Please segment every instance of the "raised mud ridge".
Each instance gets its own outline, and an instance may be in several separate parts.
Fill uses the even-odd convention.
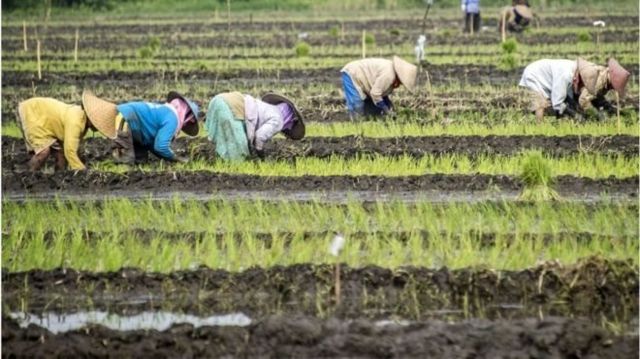
[[[514,318],[540,315],[587,316],[593,318],[609,317],[624,321],[638,315],[638,269],[631,261],[611,261],[588,257],[575,265],[568,266],[547,262],[530,269],[515,271],[468,268],[451,270],[446,268],[402,267],[393,270],[372,266],[360,268],[341,267],[342,301],[336,306],[334,295],[334,266],[305,264],[248,269],[242,272],[230,272],[205,268],[161,274],[129,268],[113,272],[87,272],[70,269],[36,270],[25,272],[2,272],[3,304],[12,311],[23,307],[32,312],[47,310],[65,312],[86,309],[103,309],[130,313],[137,310],[168,310],[206,315],[233,312],[243,312],[253,318],[260,318],[277,312],[311,315],[332,315],[345,318],[386,318],[393,316],[410,319],[439,318],[444,310],[460,317]],[[514,309],[505,313],[505,306]]]
[[[639,147],[638,137],[626,135],[604,136],[523,136],[449,136],[415,137],[372,138],[356,136],[336,137],[309,137],[299,141],[291,141],[276,139],[267,145],[267,157],[273,159],[293,160],[300,157],[309,157],[326,158],[333,156],[349,158],[371,155],[388,156],[409,156],[417,158],[427,155],[437,155],[458,154],[473,157],[483,155],[513,155],[531,149],[539,149],[552,156],[558,157],[586,153],[619,154],[630,157],[638,155]],[[216,157],[214,144],[203,138],[195,139],[179,138],[173,143],[173,148],[176,153],[195,159],[200,158],[213,161]],[[30,158],[25,149],[22,138],[2,137],[2,157],[3,169],[13,170],[24,165]],[[111,159],[111,141],[99,138],[89,138],[81,145],[80,157],[90,165],[93,162]]]
[[[315,358],[319,357],[362,358],[467,358],[471,357],[494,358],[532,358],[536,357],[557,358],[637,358],[638,336],[613,336],[587,320],[562,318],[532,319],[509,321],[474,320],[451,324],[440,321],[428,321],[405,325],[392,324],[381,326],[367,320],[346,321],[333,318],[327,320],[303,316],[272,316],[246,327],[194,327],[187,324],[173,326],[166,331],[144,330],[121,332],[98,326],[94,326],[57,335],[34,325],[22,329],[10,319],[2,318],[3,356],[9,358],[109,357],[157,358],[162,357],[260,357]]]
[[[208,194],[219,194],[223,191],[268,191],[274,194],[289,192],[362,191],[373,193],[391,193],[433,191],[468,192],[496,191],[518,192],[524,187],[518,178],[502,175],[447,175],[439,174],[399,177],[373,176],[316,176],[282,177],[224,174],[200,171],[190,172],[151,172],[131,171],[119,174],[90,171],[77,173],[66,171],[53,174],[6,172],[2,174],[2,192],[9,194],[79,194],[108,195],[114,191],[134,193],[142,191],[148,195],[176,192]],[[554,187],[558,193],[567,195],[601,193],[632,198],[637,197],[639,177],[597,179],[569,176],[560,176],[555,178]]]

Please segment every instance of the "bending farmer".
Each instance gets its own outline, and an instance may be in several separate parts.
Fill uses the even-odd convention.
[[[353,119],[359,115],[381,116],[393,113],[393,105],[388,96],[401,84],[413,93],[416,85],[417,67],[394,55],[393,60],[377,58],[371,58],[353,61],[349,63],[341,70],[343,87],[350,118]]]
[[[512,6],[505,7],[501,10],[498,24],[498,31],[500,31],[504,34],[505,31],[515,32],[520,33],[527,27],[535,16],[530,8],[527,0],[514,0]]]
[[[104,135],[114,141],[114,149],[113,154],[116,162],[132,164],[141,159],[150,151],[158,157],[170,161],[188,162],[188,158],[177,157],[171,148],[171,143],[181,130],[191,136],[196,136],[200,130],[197,121],[199,113],[198,105],[173,91],[168,94],[166,103],[136,102],[130,102],[117,105],[98,98],[89,91],[85,90],[83,94],[83,102],[88,117],[94,121],[109,123],[109,128]]]
[[[73,170],[82,170],[86,168],[78,156],[79,145],[89,127],[94,128],[87,118],[81,106],[67,104],[52,98],[35,97],[19,103],[18,108],[18,117],[28,152],[34,154],[29,162],[29,170],[36,171],[43,166],[50,155],[54,154],[56,160],[55,170],[65,170],[68,161],[69,168]]]
[[[300,140],[305,136],[305,126],[300,112],[292,101],[281,95],[270,93],[263,96],[261,100],[236,92],[229,92],[216,95],[210,102],[206,116],[205,127],[208,133],[208,138],[215,143],[216,154],[225,160],[242,160],[254,153],[260,158],[264,158],[264,146],[277,133],[282,132],[287,139]]]
[[[616,91],[621,99],[624,95],[624,91],[630,75],[615,59],[609,59],[608,67],[600,66],[580,58],[576,61],[544,59],[533,62],[526,67],[521,78],[519,85],[531,90],[531,105],[529,110],[534,112],[539,122],[542,118],[546,110],[553,109],[557,117],[568,115],[578,119],[583,119],[582,112],[594,106],[598,112],[598,117],[603,118],[603,110],[610,112],[617,109],[604,98],[610,89]]]

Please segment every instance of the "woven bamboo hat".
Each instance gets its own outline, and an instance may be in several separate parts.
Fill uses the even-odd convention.
[[[263,96],[261,100],[265,102],[270,104],[275,105],[282,103],[287,103],[291,108],[295,116],[293,125],[291,129],[283,131],[287,138],[294,140],[299,140],[304,138],[306,130],[303,117],[300,113],[298,109],[292,101],[284,96],[278,94],[272,93],[268,93]]]
[[[99,98],[90,91],[85,89],[82,95],[82,101],[83,107],[88,119],[95,128],[106,137],[110,139],[115,139],[117,135],[115,120],[118,113],[117,106],[113,103]]]
[[[529,7],[525,5],[515,5],[513,11],[522,17],[526,19],[532,19],[533,17],[533,13]]]
[[[608,60],[609,80],[612,88],[617,92],[620,98],[624,98],[626,86],[630,77],[630,72],[623,68],[613,57]]]
[[[577,64],[577,71],[584,86],[591,94],[596,95],[601,91],[607,87],[609,76],[609,69],[603,66],[597,65],[578,57]]]
[[[412,93],[414,92],[416,85],[417,70],[418,70],[416,66],[404,60],[397,56],[394,56],[392,61],[394,70],[396,73],[401,83]]]

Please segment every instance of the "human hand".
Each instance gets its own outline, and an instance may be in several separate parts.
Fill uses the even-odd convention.
[[[263,149],[259,150],[256,149],[255,151],[255,155],[261,160],[264,160],[266,156],[265,151]]]
[[[466,12],[466,5],[464,4],[462,4],[461,7],[462,12]]]

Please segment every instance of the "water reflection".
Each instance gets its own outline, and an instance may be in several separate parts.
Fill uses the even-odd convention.
[[[127,331],[132,330],[154,330],[163,331],[176,324],[190,324],[195,327],[210,326],[248,326],[253,321],[243,313],[233,313],[222,315],[215,315],[207,317],[200,317],[188,314],[158,311],[140,313],[135,315],[127,316],[101,311],[85,311],[87,312],[67,313],[46,312],[39,315],[21,312],[13,312],[8,315],[18,322],[21,327],[26,327],[31,323],[47,329],[55,334],[79,329],[91,324],[98,324],[113,330]]]

